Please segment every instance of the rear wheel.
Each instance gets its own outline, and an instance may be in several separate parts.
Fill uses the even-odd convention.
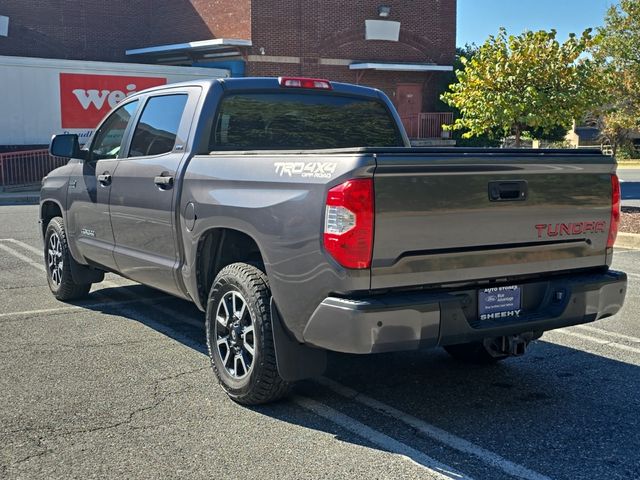
[[[62,217],[55,217],[50,220],[45,233],[45,246],[44,253],[48,284],[51,291],[58,300],[65,301],[82,298],[88,294],[91,287],[91,283],[76,283],[73,279],[71,272],[70,261],[70,254]]]
[[[222,387],[231,398],[239,403],[250,405],[267,403],[281,398],[289,392],[290,384],[281,378],[277,369],[271,325],[270,308],[271,295],[266,275],[256,267],[243,263],[235,263],[222,269],[214,281],[207,304],[206,323],[207,345],[213,369]]]

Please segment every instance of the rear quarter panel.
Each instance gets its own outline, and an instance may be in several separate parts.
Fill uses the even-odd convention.
[[[197,219],[193,231],[188,231],[181,221],[186,263],[183,269],[183,278],[192,298],[197,298],[197,282],[195,265],[199,239],[211,228],[225,228],[237,230],[251,236],[260,248],[274,298],[285,324],[300,341],[306,323],[318,304],[332,292],[344,292],[370,289],[370,270],[346,270],[333,261],[322,249],[322,238],[326,193],[329,188],[351,178],[372,176],[375,164],[372,155],[352,154],[348,155],[315,153],[230,153],[195,156],[188,165],[185,175],[179,211],[184,212],[189,201],[195,205]]]

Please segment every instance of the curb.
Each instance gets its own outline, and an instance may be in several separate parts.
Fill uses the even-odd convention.
[[[0,206],[21,205],[35,205],[39,204],[40,200],[39,192],[34,194],[26,194],[0,195]]]
[[[619,232],[615,243],[615,247],[631,249],[640,249],[640,234],[627,233]]]

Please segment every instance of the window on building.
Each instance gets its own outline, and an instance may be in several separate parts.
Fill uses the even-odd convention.
[[[91,160],[110,159],[117,158],[119,153],[124,133],[130,120],[137,108],[138,104],[138,99],[124,105],[114,111],[98,129],[95,135],[91,150]]]
[[[188,97],[186,94],[152,96],[147,102],[134,132],[128,157],[149,156],[164,154],[173,150],[176,140],[178,130]]]
[[[285,93],[232,94],[223,100],[213,128],[210,143],[210,150],[316,149],[370,146],[403,146],[402,141],[392,116],[382,102],[372,99],[325,94]]]

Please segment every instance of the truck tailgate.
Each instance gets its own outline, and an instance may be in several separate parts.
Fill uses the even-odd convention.
[[[372,265],[371,288],[429,285],[488,279],[501,279],[536,273],[571,270],[605,265],[607,261],[607,242],[611,217],[613,159],[599,154],[574,152],[570,154],[529,152],[449,154],[427,153],[426,149],[378,153],[374,177],[375,199],[375,230]]]

